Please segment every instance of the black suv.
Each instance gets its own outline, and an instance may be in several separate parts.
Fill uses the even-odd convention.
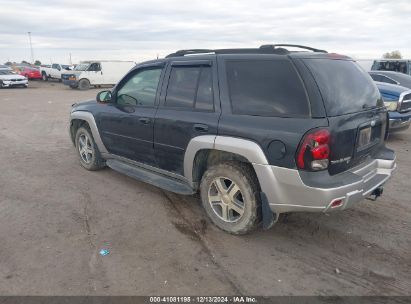
[[[73,105],[70,122],[70,135],[79,155],[81,165],[88,170],[96,170],[106,166],[134,178],[153,184],[166,190],[189,195],[200,191],[202,203],[210,219],[223,230],[237,234],[246,233],[261,223],[266,228],[271,226],[282,213],[300,211],[325,212],[345,209],[371,195],[382,195],[382,186],[390,177],[396,166],[394,152],[386,148],[384,142],[387,132],[387,112],[378,90],[370,77],[351,58],[308,47],[291,45],[264,45],[259,48],[206,50],[183,50],[169,55],[165,58],[141,63],[134,68],[110,91],[99,92],[96,100]],[[306,49],[300,52],[288,51],[290,46]]]

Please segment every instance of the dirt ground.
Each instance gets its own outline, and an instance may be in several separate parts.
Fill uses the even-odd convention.
[[[261,295],[411,295],[411,129],[390,137],[387,145],[397,151],[398,168],[394,176],[385,187],[384,196],[375,202],[366,200],[349,210],[328,215],[303,213],[289,215],[285,222],[276,224],[270,231],[259,230],[247,236],[232,236],[219,230],[209,223],[197,197],[182,197],[134,180],[108,169],[97,172],[89,172],[81,168],[67,130],[70,105],[75,102],[94,98],[98,90],[80,91],[71,89],[56,82],[43,83],[31,81],[28,89],[0,89],[0,295],[233,295],[238,294]],[[98,253],[104,247],[111,252],[104,257]]]

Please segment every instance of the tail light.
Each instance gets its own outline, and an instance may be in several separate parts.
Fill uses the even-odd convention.
[[[315,129],[308,132],[303,138],[300,144],[296,157],[297,167],[301,169],[313,171],[317,171],[327,169],[329,164],[329,160],[330,148],[329,149],[330,134],[327,129]]]

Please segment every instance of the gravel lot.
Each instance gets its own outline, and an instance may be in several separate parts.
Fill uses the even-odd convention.
[[[388,145],[397,151],[398,171],[385,188],[384,196],[376,202],[365,201],[350,210],[333,214],[290,214],[284,223],[278,223],[269,231],[258,231],[242,237],[227,235],[210,224],[201,208],[197,197],[182,197],[134,180],[108,169],[97,172],[89,172],[81,168],[67,130],[70,105],[75,102],[94,98],[98,90],[80,91],[70,89],[60,83],[31,81],[28,89],[0,89],[0,161],[2,165],[0,179],[0,294],[7,295],[218,295],[250,294],[255,295],[411,295],[411,129],[390,137]],[[109,248],[110,254],[104,257],[99,254],[101,248]]]

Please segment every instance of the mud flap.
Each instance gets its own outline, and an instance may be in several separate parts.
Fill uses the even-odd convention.
[[[268,230],[269,229],[273,226],[276,221],[277,216],[273,213],[269,205],[268,200],[264,192],[261,192],[260,195],[261,199],[262,215],[262,226],[264,230]]]

